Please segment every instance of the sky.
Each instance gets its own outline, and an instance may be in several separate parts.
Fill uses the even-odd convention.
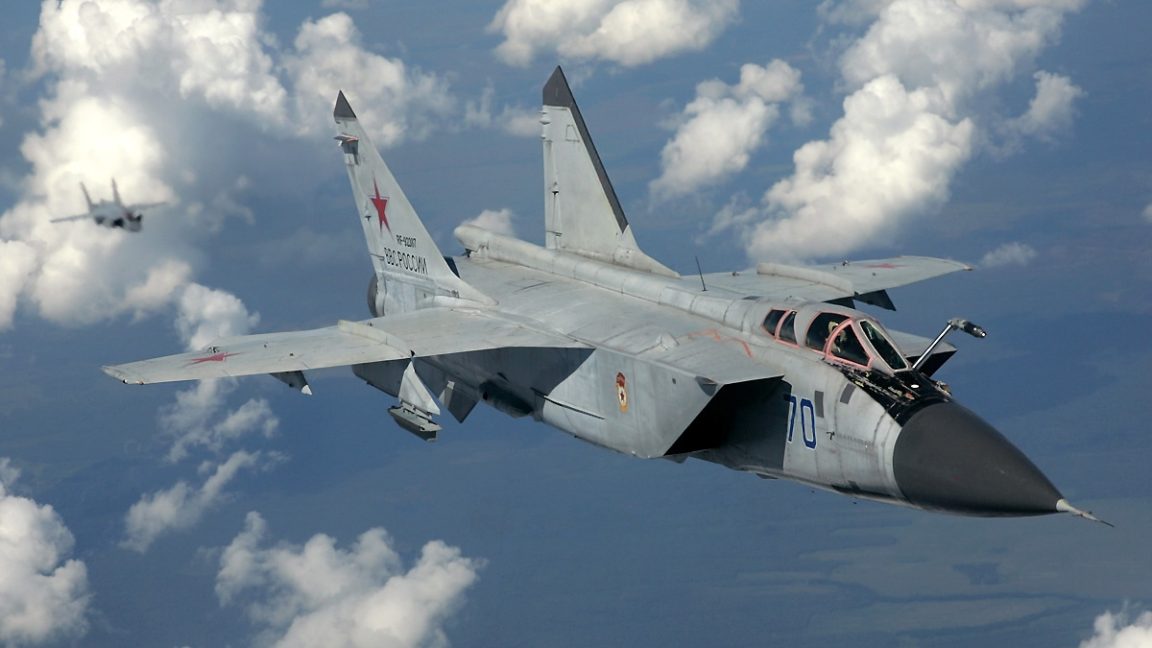
[[[7,6],[0,41],[0,645],[344,645],[348,646],[857,645],[1152,647],[1152,484],[1147,323],[1152,307],[1152,46],[1144,36],[1152,5],[1114,0],[838,0],[755,3],[732,0],[528,0],[404,3],[387,0],[48,0]],[[314,327],[367,316],[364,294],[371,271],[330,122],[334,95],[342,88],[444,252],[460,252],[450,232],[464,220],[542,242],[542,174],[537,121],[541,86],[557,63],[563,66],[638,240],[647,253],[680,272],[737,270],[763,260],[801,262],[914,254],[962,259],[977,269],[891,292],[899,311],[879,314],[890,327],[929,336],[956,315],[988,328],[987,340],[967,340],[937,376],[1030,456],[1071,501],[1116,525],[1113,529],[1065,516],[1001,520],[955,517],[860,501],[702,464],[635,460],[482,407],[430,445],[398,429],[384,413],[393,402],[344,371],[316,372],[310,399],[269,378],[128,388],[101,374],[99,366],[199,348],[224,335]],[[138,235],[50,219],[83,211],[82,181],[96,199],[110,197],[112,177],[127,202],[158,202]]]

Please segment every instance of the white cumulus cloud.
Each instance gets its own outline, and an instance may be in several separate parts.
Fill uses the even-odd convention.
[[[780,111],[779,104],[796,98],[803,90],[799,72],[783,61],[774,60],[767,65],[746,64],[741,67],[739,82],[731,86],[715,79],[698,84],[695,99],[685,107],[673,137],[664,147],[661,155],[662,175],[650,184],[651,193],[660,199],[689,193],[705,185],[716,183],[745,168],[753,152],[761,147],[768,130],[778,118]]]
[[[571,0],[567,2],[548,0],[508,0],[489,25],[489,31],[502,33],[505,39],[496,49],[497,56],[509,65],[528,65],[539,51],[554,51],[562,57],[580,60],[603,60],[627,66],[636,66],[688,51],[697,51],[707,47],[739,14],[739,0]]]
[[[1034,75],[1036,82],[1036,90],[1027,110],[1019,116],[1005,121],[997,128],[1006,141],[993,147],[1009,152],[1020,146],[1021,139],[1030,138],[1046,142],[1053,142],[1071,127],[1075,113],[1074,102],[1084,95],[1084,91],[1076,85],[1067,77],[1038,70]]]
[[[168,461],[177,462],[187,457],[191,449],[199,446],[217,453],[228,443],[254,433],[272,437],[278,429],[279,421],[266,400],[261,398],[250,399],[233,410],[225,411],[228,396],[235,390],[235,381],[228,379],[198,381],[194,386],[177,393],[174,403],[161,410],[160,422],[163,432],[174,439],[167,457]],[[188,350],[201,350],[218,339],[246,334],[259,320],[258,314],[250,313],[241,301],[232,294],[193,283],[186,287],[179,299],[176,327]]]
[[[1032,67],[1038,54],[1058,38],[1064,15],[1084,5],[1083,0],[1036,2],[1029,0],[893,0],[887,2],[853,1],[826,5],[822,15],[831,20],[853,23],[871,20],[864,34],[844,50],[839,69],[846,92],[842,116],[831,126],[828,138],[807,143],[794,153],[795,173],[773,185],[758,203],[734,215],[726,209],[724,226],[736,226],[743,233],[748,254],[754,258],[840,256],[868,245],[888,244],[904,221],[934,212],[948,199],[952,177],[978,151],[982,134],[992,125],[982,122],[980,109],[990,94]],[[1061,78],[1039,75],[1036,101],[1016,126],[1038,135],[1062,123],[1075,92]]]
[[[157,538],[174,531],[190,528],[200,521],[204,514],[219,503],[226,494],[224,489],[242,469],[264,470],[270,468],[283,458],[279,455],[256,452],[236,451],[224,462],[214,466],[206,461],[201,467],[201,473],[211,472],[202,485],[196,487],[182,480],[170,488],[143,495],[140,500],[130,508],[125,517],[126,533],[121,545],[138,552],[145,552]]]
[[[164,91],[175,90],[181,98],[196,97],[212,106],[250,112],[280,124],[286,123],[285,102],[286,90],[273,72],[274,63],[264,46],[267,38],[261,29],[261,0],[169,0],[157,3],[138,0],[111,0],[101,3],[78,1],[44,1],[39,32],[33,37],[33,59],[40,73],[63,71],[82,78],[84,71],[117,84],[126,82],[120,75],[131,75]]]
[[[540,112],[539,108],[529,109],[518,107],[505,107],[499,115],[494,118],[500,129],[511,135],[522,137],[538,137],[541,131]]]
[[[259,314],[250,313],[240,299],[225,291],[208,288],[198,284],[190,284],[183,291],[179,300],[176,327],[189,350],[197,350],[205,348],[210,342],[221,338],[242,335],[259,322]]]
[[[361,36],[348,14],[336,13],[317,20],[303,22],[294,43],[294,52],[285,58],[284,65],[293,80],[298,129],[303,133],[322,133],[331,128],[331,109],[338,90],[343,89],[357,114],[378,145],[389,146],[408,138],[418,139],[428,134],[435,125],[458,112],[458,106],[442,77],[410,68],[402,59],[385,57],[366,50],[361,43]]]
[[[1029,245],[1017,242],[1010,242],[997,247],[984,255],[978,265],[987,268],[1009,266],[1013,265],[1022,266],[1028,265],[1037,255],[1036,250]]]
[[[41,317],[63,325],[80,326],[125,315],[144,316],[167,308],[191,282],[201,258],[195,244],[220,230],[223,213],[251,220],[254,214],[234,197],[247,186],[242,173],[218,172],[230,157],[203,145],[203,135],[223,123],[312,137],[331,128],[330,110],[338,88],[343,87],[359,102],[366,124],[384,145],[423,135],[455,112],[454,101],[443,78],[415,70],[401,60],[370,53],[347,15],[339,13],[302,23],[291,46],[280,48],[265,27],[264,3],[259,0],[108,0],[104,2],[43,0],[28,73],[43,89],[39,128],[24,135],[20,148],[30,172],[16,183],[18,198],[0,217],[0,330],[11,326],[17,308],[29,307]],[[95,200],[110,199],[109,181],[115,178],[127,203],[166,202],[146,215],[141,235],[94,226],[92,222],[50,223],[51,218],[81,213],[85,205],[78,185],[85,182]]]
[[[279,420],[274,414],[268,401],[262,398],[249,399],[235,409],[225,410],[228,397],[235,389],[235,381],[220,379],[199,381],[192,387],[178,392],[174,402],[161,410],[160,425],[163,432],[174,440],[166,457],[169,462],[178,462],[186,459],[194,448],[203,448],[213,452],[219,452],[228,444],[254,434],[269,438],[275,435],[279,427]]]
[[[87,615],[90,599],[86,565],[80,560],[68,558],[74,544],[74,538],[53,508],[13,494],[9,490],[19,474],[7,458],[0,458],[0,644],[16,646],[78,639],[87,632]]]
[[[1124,612],[1114,614],[1109,611],[1098,616],[1094,623],[1094,635],[1090,638],[1081,642],[1078,648],[1152,648],[1152,611],[1145,611],[1131,621],[1128,613]]]
[[[516,236],[515,232],[514,217],[510,209],[505,208],[498,210],[492,210],[488,209],[484,210],[476,217],[463,221],[462,224],[472,225],[500,234],[511,237]]]
[[[351,547],[342,550],[332,537],[318,533],[301,546],[283,544],[264,548],[267,525],[258,513],[250,512],[243,530],[223,552],[215,590],[222,605],[244,605],[250,619],[260,627],[267,643],[285,647],[322,645],[351,647],[384,646],[409,647],[447,644],[442,624],[461,603],[464,591],[476,580],[480,562],[463,557],[458,549],[436,540],[425,544],[416,563],[407,570],[384,530],[377,527],[363,533]]]

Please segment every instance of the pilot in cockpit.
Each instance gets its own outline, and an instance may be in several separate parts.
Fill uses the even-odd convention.
[[[830,349],[832,355],[839,359],[863,366],[869,366],[868,354],[861,344],[850,322],[849,324],[840,329],[833,340]],[[829,323],[829,334],[840,323]]]

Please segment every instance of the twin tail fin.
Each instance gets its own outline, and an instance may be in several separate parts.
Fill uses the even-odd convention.
[[[542,133],[544,163],[546,247],[589,257],[638,270],[674,277],[678,274],[647,255],[640,249],[561,68],[557,67],[543,88]]]
[[[339,92],[333,114],[352,190],[378,282],[387,292],[392,303],[386,310],[410,311],[437,297],[456,298],[486,303],[492,301],[462,280],[438,248],[402,189],[372,143],[344,94]]]

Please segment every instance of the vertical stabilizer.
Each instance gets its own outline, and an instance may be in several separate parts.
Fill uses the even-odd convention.
[[[386,312],[400,312],[409,311],[436,297],[459,298],[487,303],[491,301],[458,277],[441,253],[397,182],[372,143],[342,91],[337,98],[333,114],[355,201],[379,284],[387,301],[383,306]]]
[[[112,186],[113,200],[118,205],[123,206],[123,203],[119,194],[117,184],[113,177],[111,181]]]
[[[85,198],[87,207],[89,212],[93,211],[95,207],[85,186],[81,181],[80,185]]]
[[[599,156],[561,68],[557,67],[543,88],[542,133],[544,161],[546,247],[578,254],[632,268],[675,277],[674,272],[641,251]]]

